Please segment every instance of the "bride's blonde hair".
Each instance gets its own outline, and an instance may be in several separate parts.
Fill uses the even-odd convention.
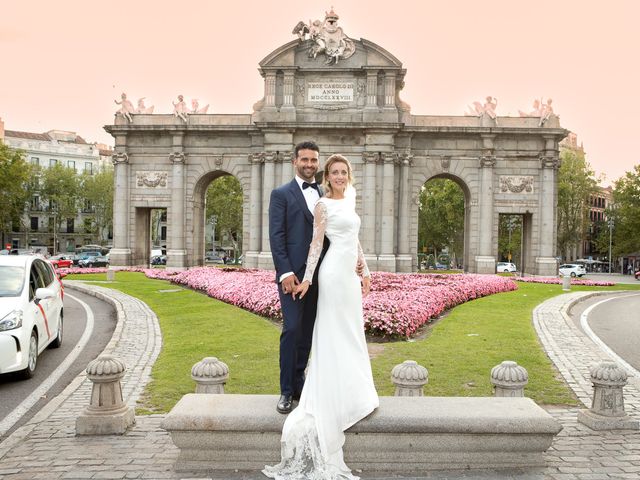
[[[331,168],[335,163],[343,163],[347,166],[348,178],[348,183],[347,188],[353,184],[353,174],[351,165],[347,158],[339,154],[332,154],[327,160],[324,167],[323,174],[323,180],[322,185],[324,190],[329,198],[333,197],[333,189],[328,180],[328,175]]]

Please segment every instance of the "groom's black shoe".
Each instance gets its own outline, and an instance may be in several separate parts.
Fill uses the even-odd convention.
[[[283,414],[287,414],[291,412],[293,403],[293,399],[291,395],[281,395],[277,404],[276,408],[278,412]]]

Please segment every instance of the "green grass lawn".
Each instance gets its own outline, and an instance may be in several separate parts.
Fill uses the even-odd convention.
[[[531,320],[533,308],[545,300],[562,293],[562,285],[519,283],[519,290],[489,296],[460,305],[422,332],[415,340],[378,343],[374,340],[370,342],[374,378],[379,395],[392,395],[394,388],[390,380],[391,368],[405,360],[414,360],[429,369],[429,381],[424,394],[432,396],[491,396],[490,369],[504,360],[514,360],[527,369],[529,376],[526,395],[541,404],[577,404],[575,397],[559,376],[539,344]],[[163,337],[163,348],[152,370],[152,378],[137,409],[139,413],[168,412],[184,393],[194,392],[195,385],[190,376],[191,366],[206,356],[216,356],[229,366],[230,376],[225,388],[226,393],[278,394],[278,372],[279,326],[266,319],[198,293],[164,281],[147,279],[142,273],[117,272],[115,282],[100,285],[119,290],[146,302],[158,317]],[[619,285],[615,287],[588,287],[572,286],[572,291],[638,289],[636,285]],[[68,279],[105,281],[106,274],[69,275]],[[175,292],[160,292],[169,289],[180,289]]]

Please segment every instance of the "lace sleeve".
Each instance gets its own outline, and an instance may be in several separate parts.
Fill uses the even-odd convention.
[[[313,236],[307,259],[305,273],[302,281],[308,280],[311,285],[313,276],[322,252],[327,221],[327,208],[323,201],[318,201],[314,210],[314,217]]]
[[[362,277],[371,277],[370,271],[369,270],[365,259],[363,250],[359,241],[358,242],[358,261],[363,263],[363,270]]]

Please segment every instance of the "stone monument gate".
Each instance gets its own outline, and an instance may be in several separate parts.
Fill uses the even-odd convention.
[[[299,38],[276,49],[260,62],[260,72],[264,79],[264,97],[253,106],[253,113],[236,115],[206,114],[187,110],[181,97],[173,114],[117,114],[113,125],[104,128],[115,137],[114,246],[109,257],[113,266],[145,265],[150,261],[150,209],[167,209],[167,267],[179,269],[204,264],[205,191],[209,183],[221,175],[234,175],[242,184],[244,200],[242,245],[246,267],[272,268],[268,231],[268,206],[271,189],[291,180],[293,145],[308,138],[319,143],[321,164],[332,153],[343,153],[353,164],[358,197],[357,208],[362,219],[361,242],[371,270],[410,272],[417,269],[418,198],[425,181],[439,177],[451,179],[461,187],[465,198],[464,268],[467,272],[494,273],[498,249],[499,214],[523,215],[523,272],[555,276],[558,143],[567,133],[553,113],[515,117],[495,116],[495,101],[489,96],[484,107],[477,101],[475,112],[464,116],[411,115],[409,105],[400,99],[406,71],[399,60],[385,49],[365,39],[350,40],[337,25],[337,16],[331,11],[321,28],[319,20],[308,26],[299,23]]]

